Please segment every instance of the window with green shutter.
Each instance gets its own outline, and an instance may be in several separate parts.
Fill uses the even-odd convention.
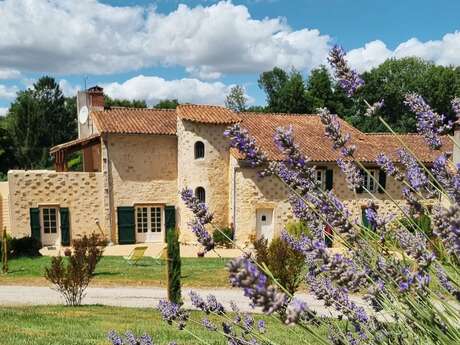
[[[41,235],[40,216],[40,212],[39,208],[30,208],[30,217],[31,237],[32,237],[41,242]]]
[[[333,170],[331,169],[326,169],[325,174],[325,184],[326,190],[330,191],[331,190],[333,189]]]
[[[134,207],[118,207],[117,210],[118,235],[118,244],[135,244],[135,216]]]
[[[380,193],[384,193],[384,191],[386,188],[386,175],[385,171],[381,170],[379,172],[379,183],[378,192]]]
[[[69,209],[67,208],[60,208],[60,215],[61,235],[61,244],[64,246],[69,246],[71,241],[70,240],[70,224]]]

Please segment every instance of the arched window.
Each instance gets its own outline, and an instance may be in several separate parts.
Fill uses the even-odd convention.
[[[195,195],[198,200],[203,203],[207,202],[206,201],[206,193],[204,188],[202,187],[197,187],[195,190]]]
[[[195,159],[197,159],[204,158],[205,154],[205,147],[203,142],[199,141],[198,140],[195,144],[194,149],[194,153]]]

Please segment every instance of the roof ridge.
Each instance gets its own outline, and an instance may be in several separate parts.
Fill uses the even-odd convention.
[[[405,133],[400,133],[382,132],[367,132],[369,133],[364,133],[364,134],[372,136],[376,136],[380,135],[383,136],[392,136],[397,135],[402,136],[400,135],[415,136],[420,136],[420,134],[418,133],[413,132]]]
[[[131,107],[113,106],[115,107],[104,108],[104,111],[116,110],[120,110],[139,111],[164,111],[169,112],[176,111],[176,109],[155,108],[143,108]]]
[[[262,115],[289,116],[319,116],[319,114],[311,114],[293,113],[273,112],[266,112],[268,113],[262,112],[238,112],[240,113],[235,113],[237,114],[253,116]]]

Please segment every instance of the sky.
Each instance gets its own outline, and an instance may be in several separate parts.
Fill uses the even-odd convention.
[[[163,99],[176,98],[181,102],[208,104],[222,104],[231,87],[236,84],[244,86],[250,105],[264,104],[266,98],[257,84],[259,74],[276,66],[286,69],[297,68],[306,78],[311,70],[325,63],[328,50],[336,43],[346,48],[348,62],[360,72],[371,69],[391,57],[418,56],[442,65],[460,65],[460,1],[454,0],[245,0],[223,1],[199,0],[0,0],[0,115],[4,115],[18,91],[28,88],[42,75],[51,75],[59,82],[66,96],[71,96],[86,86],[101,85],[110,97],[133,99],[145,99],[150,106]]]

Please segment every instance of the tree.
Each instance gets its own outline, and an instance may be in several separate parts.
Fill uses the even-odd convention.
[[[231,88],[229,93],[226,97],[225,101],[225,105],[227,108],[232,110],[236,112],[243,112],[246,110],[247,106],[247,98],[245,95],[245,91],[243,87],[239,85],[236,85]]]
[[[116,107],[137,108],[147,108],[147,104],[146,104],[145,100],[137,100],[117,99],[113,99],[106,95],[104,97],[104,105],[107,107]]]
[[[267,101],[267,110],[273,112],[298,113],[308,113],[313,111],[313,105],[306,91],[305,83],[300,72],[293,70],[289,73],[277,67],[276,66],[273,70],[262,73],[258,81],[259,87],[266,93]]]
[[[15,156],[19,166],[23,168],[42,168],[51,166],[51,160],[48,152],[50,147],[57,145],[75,138],[77,132],[76,117],[75,112],[70,112],[68,106],[66,106],[66,100],[59,86],[53,78],[46,76],[41,78],[30,88],[24,91],[18,92],[17,98],[12,104],[9,110],[6,121],[6,127],[13,141],[14,146]]]
[[[178,100],[176,99],[164,99],[166,100],[162,100],[155,105],[154,108],[157,109],[176,109],[176,108],[179,104]]]

